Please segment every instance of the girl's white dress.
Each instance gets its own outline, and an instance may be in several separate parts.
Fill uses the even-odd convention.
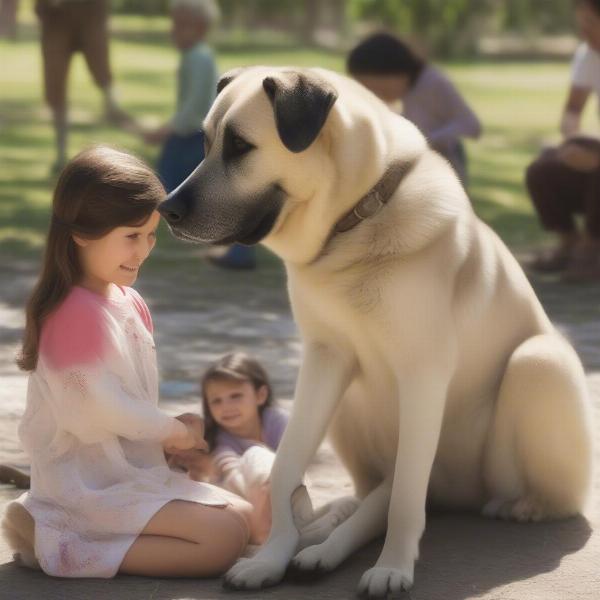
[[[31,460],[31,490],[18,499],[31,514],[35,522],[35,552],[42,568],[49,575],[65,577],[111,577],[115,575],[128,549],[155,513],[168,502],[177,499],[192,501],[208,505],[225,506],[228,502],[215,486],[192,481],[185,475],[171,471],[166,465],[161,443],[173,429],[175,420],[158,410],[158,379],[150,313],[142,298],[132,289],[113,286],[110,297],[106,298],[80,287],[74,287],[60,307],[47,318],[42,328],[38,365],[29,380],[27,406],[19,428],[20,439]]]

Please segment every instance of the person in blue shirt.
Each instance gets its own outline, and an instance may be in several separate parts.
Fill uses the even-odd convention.
[[[173,190],[188,177],[204,157],[204,140],[202,124],[216,96],[218,73],[213,53],[204,40],[219,17],[219,10],[215,0],[171,0],[172,37],[174,44],[181,53],[178,75],[177,104],[176,113],[170,121],[156,129],[142,133],[146,143],[163,144],[157,167],[159,176],[168,192]],[[215,265],[228,268],[246,269],[255,267],[255,249],[235,244],[225,251],[219,250],[209,253],[208,258]]]
[[[142,133],[146,143],[163,144],[156,169],[168,193],[176,188],[195,168],[204,159],[204,138],[201,126],[215,98],[218,73],[212,50],[205,42],[205,38],[219,15],[218,8],[214,0],[171,0],[172,38],[181,55],[179,63],[176,112],[168,122],[156,129]]]

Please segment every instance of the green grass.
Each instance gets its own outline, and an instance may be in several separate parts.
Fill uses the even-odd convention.
[[[471,195],[477,212],[513,247],[527,246],[538,241],[542,235],[523,187],[523,170],[545,141],[556,136],[557,123],[568,80],[568,65],[564,63],[474,63],[443,65],[482,119],[486,131],[480,141],[468,144],[471,167]],[[49,210],[53,182],[48,173],[53,160],[53,135],[48,113],[44,107],[41,79],[41,62],[35,22],[30,14],[26,14],[21,39],[15,43],[1,41],[0,100],[0,255],[35,256],[42,246]],[[167,18],[115,17],[113,21],[112,64],[123,106],[134,115],[152,118],[158,123],[170,116],[174,103],[177,54],[169,43]],[[130,150],[153,164],[159,149],[145,145],[138,139],[103,123],[101,116],[101,99],[86,70],[81,56],[75,56],[69,82],[72,123],[68,149],[71,155],[93,142],[109,143]],[[217,47],[218,66],[222,72],[234,66],[256,64],[290,64],[343,69],[344,57],[339,54],[296,47],[281,37],[250,42],[247,37],[230,37]],[[186,248],[163,235],[159,246],[168,254],[190,255]],[[596,116],[588,114],[592,123]]]

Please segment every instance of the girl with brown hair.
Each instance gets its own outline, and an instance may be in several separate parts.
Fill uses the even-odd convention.
[[[247,499],[253,506],[252,521],[258,538],[266,539],[271,525],[270,478],[276,452],[288,421],[288,414],[274,405],[273,391],[266,371],[257,360],[241,352],[233,352],[224,356],[206,370],[201,379],[201,387],[205,434],[210,453],[208,460],[204,453],[193,450],[180,452],[170,460],[170,465],[187,470],[192,479],[207,480]],[[322,542],[335,526],[347,518],[357,507],[356,499],[349,497],[340,498],[314,511],[306,486],[301,484],[292,494],[291,502],[294,521],[301,535],[301,547]]]
[[[201,386],[205,436],[211,455],[192,450],[178,453],[168,460],[172,467],[186,469],[192,479],[210,481],[249,500],[254,508],[253,519],[265,540],[268,534],[271,522],[270,487],[270,475],[276,451],[288,420],[287,414],[273,405],[273,392],[266,371],[257,360],[241,352],[234,352],[224,356],[206,370],[201,379]],[[297,519],[299,528],[313,518],[312,505],[305,487],[301,486],[294,496],[296,513],[301,512],[303,516]]]
[[[159,215],[156,209],[165,192],[148,166],[130,155],[103,146],[82,152],[68,164],[60,176],[53,199],[52,218],[40,277],[28,302],[25,335],[18,366],[30,373],[26,409],[19,428],[20,439],[31,460],[31,490],[9,505],[2,527],[8,540],[26,566],[40,567],[49,575],[65,577],[113,577],[117,572],[154,576],[215,576],[225,571],[239,557],[254,534],[250,526],[251,506],[239,497],[208,484],[199,483],[169,469],[163,453],[206,448],[201,423],[186,416],[171,418],[158,409],[157,369],[151,316],[141,296],[130,287],[155,244]]]

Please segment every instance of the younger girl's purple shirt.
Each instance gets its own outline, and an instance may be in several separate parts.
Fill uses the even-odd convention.
[[[261,418],[262,424],[262,435],[264,444],[274,451],[277,449],[288,421],[288,417],[282,410],[271,407],[264,408]],[[216,435],[215,453],[225,449],[229,450],[233,450],[236,454],[241,455],[249,448],[256,445],[261,445],[259,441],[238,437],[222,429]]]
[[[231,465],[232,459],[236,462],[251,446],[264,445],[255,440],[242,438],[234,435],[222,429],[217,432],[215,447],[213,454],[213,461],[218,471],[222,473],[227,470]],[[263,444],[275,452],[279,444],[288,421],[288,417],[286,413],[279,409],[267,406],[261,414]]]

